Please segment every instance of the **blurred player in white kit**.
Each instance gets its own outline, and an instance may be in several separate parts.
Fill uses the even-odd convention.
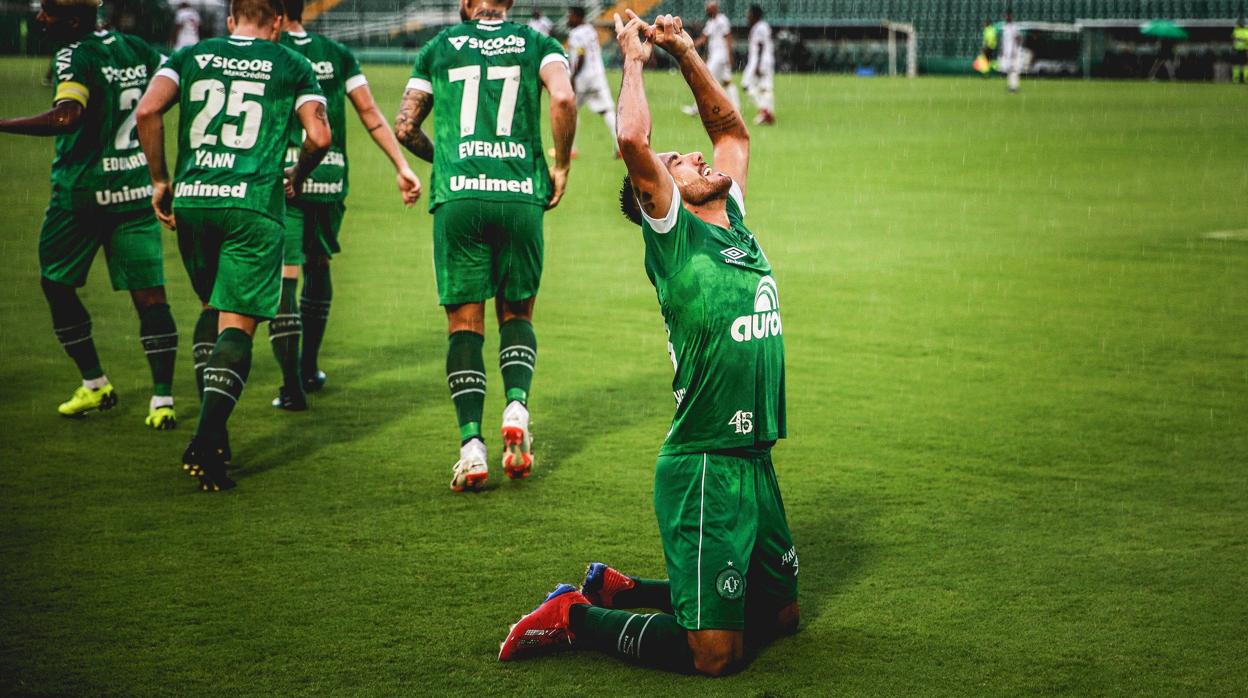
[[[1020,31],[1014,22],[1012,12],[1007,11],[1005,15],[1005,22],[1001,33],[999,66],[1001,70],[1007,73],[1007,85],[1009,92],[1014,93],[1020,88],[1020,74],[1023,68],[1023,60],[1022,41]]]
[[[769,125],[775,124],[774,107],[774,82],[775,58],[771,27],[764,19],[764,11],[758,4],[750,5],[747,16],[749,28],[747,64],[742,79],[742,83],[758,111],[754,119],[754,124]]]
[[[597,32],[592,26],[585,22],[585,10],[581,6],[569,7],[567,22],[570,29],[568,37],[568,51],[571,69],[571,76],[577,107],[586,106],[603,118],[610,132],[613,151],[616,158],[620,157],[616,142],[616,123],[615,108],[605,73]],[[574,156],[577,150],[573,147]]]
[[[700,37],[695,40],[695,47],[706,47],[706,64],[712,75],[724,88],[732,105],[739,111],[740,107],[738,90],[732,79],[732,46],[731,23],[727,16],[719,11],[719,0],[708,0],[705,5],[707,20]],[[698,111],[695,105],[682,106],[682,112],[691,116],[698,116]]]
[[[183,1],[179,5],[174,17],[174,31],[173,46],[174,50],[197,44],[200,40],[200,30],[201,18],[198,12],[189,2]]]

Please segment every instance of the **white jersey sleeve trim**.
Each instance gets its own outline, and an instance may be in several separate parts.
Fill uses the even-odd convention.
[[[729,195],[736,203],[743,219],[746,215],[746,211],[743,192],[738,183],[733,180],[729,191]]]
[[[431,82],[427,80],[413,77],[408,82],[405,89],[410,90],[416,90],[430,94],[433,94]]]
[[[539,67],[539,71],[542,69],[548,64],[555,62],[562,62],[567,68],[569,64],[567,57],[560,53],[549,53],[542,60]]]
[[[363,74],[359,74],[347,79],[345,83],[345,91],[349,93],[368,84],[367,78]]]
[[[297,97],[293,108],[297,111],[305,104],[311,102],[318,102],[322,104],[327,104],[327,101],[325,97],[321,95],[308,94]]]
[[[646,223],[658,234],[665,234],[671,231],[675,227],[682,204],[678,188],[674,180],[669,174],[669,179],[672,189],[672,195],[670,209],[662,219],[654,219],[647,215],[643,208],[642,215]]]
[[[175,84],[180,85],[180,76],[176,71],[169,67],[161,67],[153,77],[165,77],[173,81]]]

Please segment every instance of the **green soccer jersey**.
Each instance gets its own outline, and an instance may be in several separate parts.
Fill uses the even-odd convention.
[[[356,59],[344,45],[314,33],[283,33],[280,43],[307,58],[311,63],[327,103],[326,112],[332,135],[332,143],[324,158],[307,180],[297,199],[314,202],[336,202],[345,200],[348,189],[348,169],[346,145],[346,95],[368,83]],[[295,165],[305,133],[297,120],[293,119],[286,159],[286,165]]]
[[[420,49],[407,88],[434,94],[433,115],[435,123],[431,210],[448,200],[477,199],[534,203],[544,206],[550,199],[551,183],[542,148],[540,111],[542,83],[539,70],[552,61],[568,62],[560,43],[526,26],[506,21],[477,20],[458,24],[441,32]]]
[[[60,49],[54,57],[56,81],[55,102],[70,100],[79,102],[84,108],[79,128],[55,138],[55,156],[51,170],[52,206],[68,210],[80,210],[89,206],[104,207],[114,213],[148,208],[152,191],[146,160],[141,150],[136,131],[135,110],[150,79],[164,59],[160,53],[137,37],[110,31],[96,31],[87,37]]]
[[[730,228],[708,224],[683,207],[675,194],[671,212],[663,220],[646,219],[643,224],[646,271],[655,286],[669,338],[669,350],[675,370],[673,388],[677,406],[672,426],[660,453],[666,455],[763,446],[785,436],[784,346],[777,288],[769,262],[751,232],[744,226],[744,203],[740,188],[734,182],[726,205]]]
[[[179,83],[178,155],[174,191],[175,208],[235,208],[251,210],[281,222],[284,216],[285,200],[282,169],[290,125],[297,109],[309,100],[325,103],[309,60],[276,43],[247,37],[235,36],[205,40],[176,52],[157,74]]]

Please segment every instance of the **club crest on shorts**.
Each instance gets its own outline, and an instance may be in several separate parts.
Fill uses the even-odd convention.
[[[718,574],[715,584],[716,590],[720,597],[730,601],[739,599],[743,596],[745,587],[745,581],[741,573],[735,567],[727,567]]]

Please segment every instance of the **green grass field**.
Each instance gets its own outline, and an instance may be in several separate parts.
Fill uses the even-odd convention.
[[[384,160],[352,122],[353,184],[323,365],[332,381],[306,414],[275,413],[268,404],[281,380],[261,330],[249,388],[231,424],[240,488],[217,497],[199,494],[177,466],[197,414],[188,344],[197,310],[170,235],[166,249],[171,304],[184,335],[176,388],[183,425],[171,434],[144,428],[148,376],[127,296],[111,292],[101,261],[84,291],[104,365],[123,401],[115,411],[72,422],[54,412],[79,379],[55,340],[38,286],[36,239],[47,196],[51,141],[0,135],[0,598],[0,692],[64,694],[583,694],[603,690],[631,695],[1238,694],[1248,685],[1248,470],[1248,241],[1204,239],[1205,232],[1246,229],[1248,89],[1228,86],[1034,81],[1010,98],[997,80],[782,77],[777,128],[755,131],[749,218],[777,271],[788,351],[790,436],[774,454],[801,560],[803,631],[763,651],[743,673],[719,681],[666,675],[585,651],[504,666],[494,659],[505,630],[559,581],[578,581],[586,561],[602,559],[640,576],[664,576],[651,499],[654,458],[671,416],[670,367],[658,308],[642,267],[642,241],[613,203],[623,166],[610,159],[606,128],[588,112],[566,202],[546,218],[547,268],[536,320],[541,346],[533,403],[539,465],[529,482],[508,483],[495,462],[491,490],[459,496],[446,489],[457,436],[443,375],[445,327],[432,284],[430,214],[401,208]],[[676,75],[649,76],[658,149],[708,148],[698,124],[676,112],[683,88]],[[7,116],[45,109],[41,61],[0,62],[0,112]],[[394,114],[407,71],[375,66],[368,74],[386,113]],[[502,380],[491,365],[487,418],[494,459]]]

